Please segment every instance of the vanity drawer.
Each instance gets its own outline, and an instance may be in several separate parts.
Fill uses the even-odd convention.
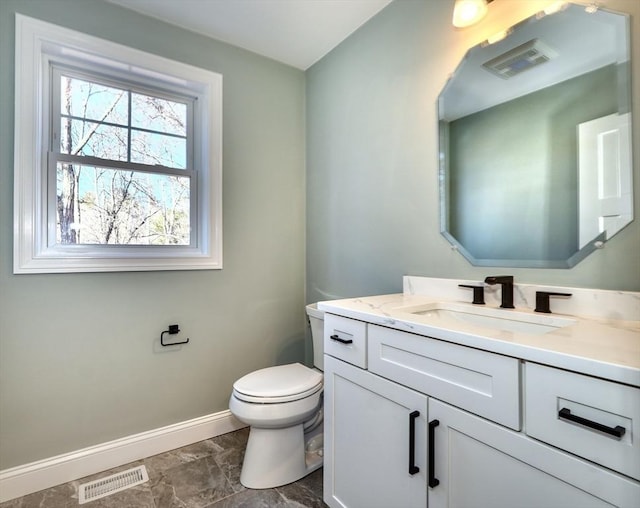
[[[640,481],[640,389],[617,383],[527,362],[525,372],[526,433],[530,436],[632,477]]]
[[[520,362],[516,359],[409,333],[374,325],[368,325],[368,363],[370,371],[465,410],[516,430],[520,430],[520,400],[519,396]]]
[[[325,313],[324,322],[324,353],[345,361],[361,368],[366,369],[367,331],[367,324],[364,322],[327,313]]]

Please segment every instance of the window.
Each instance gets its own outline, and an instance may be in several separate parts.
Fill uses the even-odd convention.
[[[14,239],[14,273],[197,269],[221,268],[221,76],[217,74],[18,15],[16,21],[16,115]]]
[[[49,154],[49,182],[56,182],[55,199],[51,199],[49,217],[56,217],[56,244],[153,245],[191,245],[191,194],[197,194],[196,174],[193,168],[191,125],[193,99],[161,98],[158,92],[146,91],[142,92],[118,82],[112,83],[93,75],[80,75],[65,67],[52,66],[52,117]]]

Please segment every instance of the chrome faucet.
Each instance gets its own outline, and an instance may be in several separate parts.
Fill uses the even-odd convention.
[[[485,283],[490,285],[499,284],[502,286],[501,293],[501,297],[502,301],[500,307],[503,308],[515,308],[513,304],[513,276],[490,276],[485,278]]]

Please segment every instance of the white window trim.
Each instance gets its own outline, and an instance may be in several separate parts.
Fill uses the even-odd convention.
[[[14,192],[14,274],[49,273],[172,270],[222,269],[222,76],[216,73],[154,55],[28,17],[16,13]],[[42,122],[48,119],[48,61],[53,53],[92,65],[106,66],[112,71],[167,81],[169,76],[177,85],[196,91],[203,115],[194,118],[202,132],[204,141],[196,157],[206,169],[198,175],[198,230],[196,247],[164,246],[125,246],[121,247],[81,245],[67,246],[49,246],[47,240],[47,208],[46,161],[41,154],[46,153],[49,127]]]

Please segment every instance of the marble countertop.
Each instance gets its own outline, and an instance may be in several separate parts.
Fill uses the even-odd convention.
[[[431,316],[412,313],[407,309],[444,301],[470,305],[466,300],[404,293],[319,302],[317,307],[323,311],[408,332],[427,336],[496,353],[556,367],[640,387],[640,321],[630,321],[554,313],[545,316],[575,320],[575,323],[540,334],[506,331],[450,320],[434,320]],[[540,315],[529,308],[518,308],[515,312],[529,314],[533,320]],[[494,303],[487,302],[486,308],[499,307]],[[504,313],[512,312],[506,309],[499,309]]]

